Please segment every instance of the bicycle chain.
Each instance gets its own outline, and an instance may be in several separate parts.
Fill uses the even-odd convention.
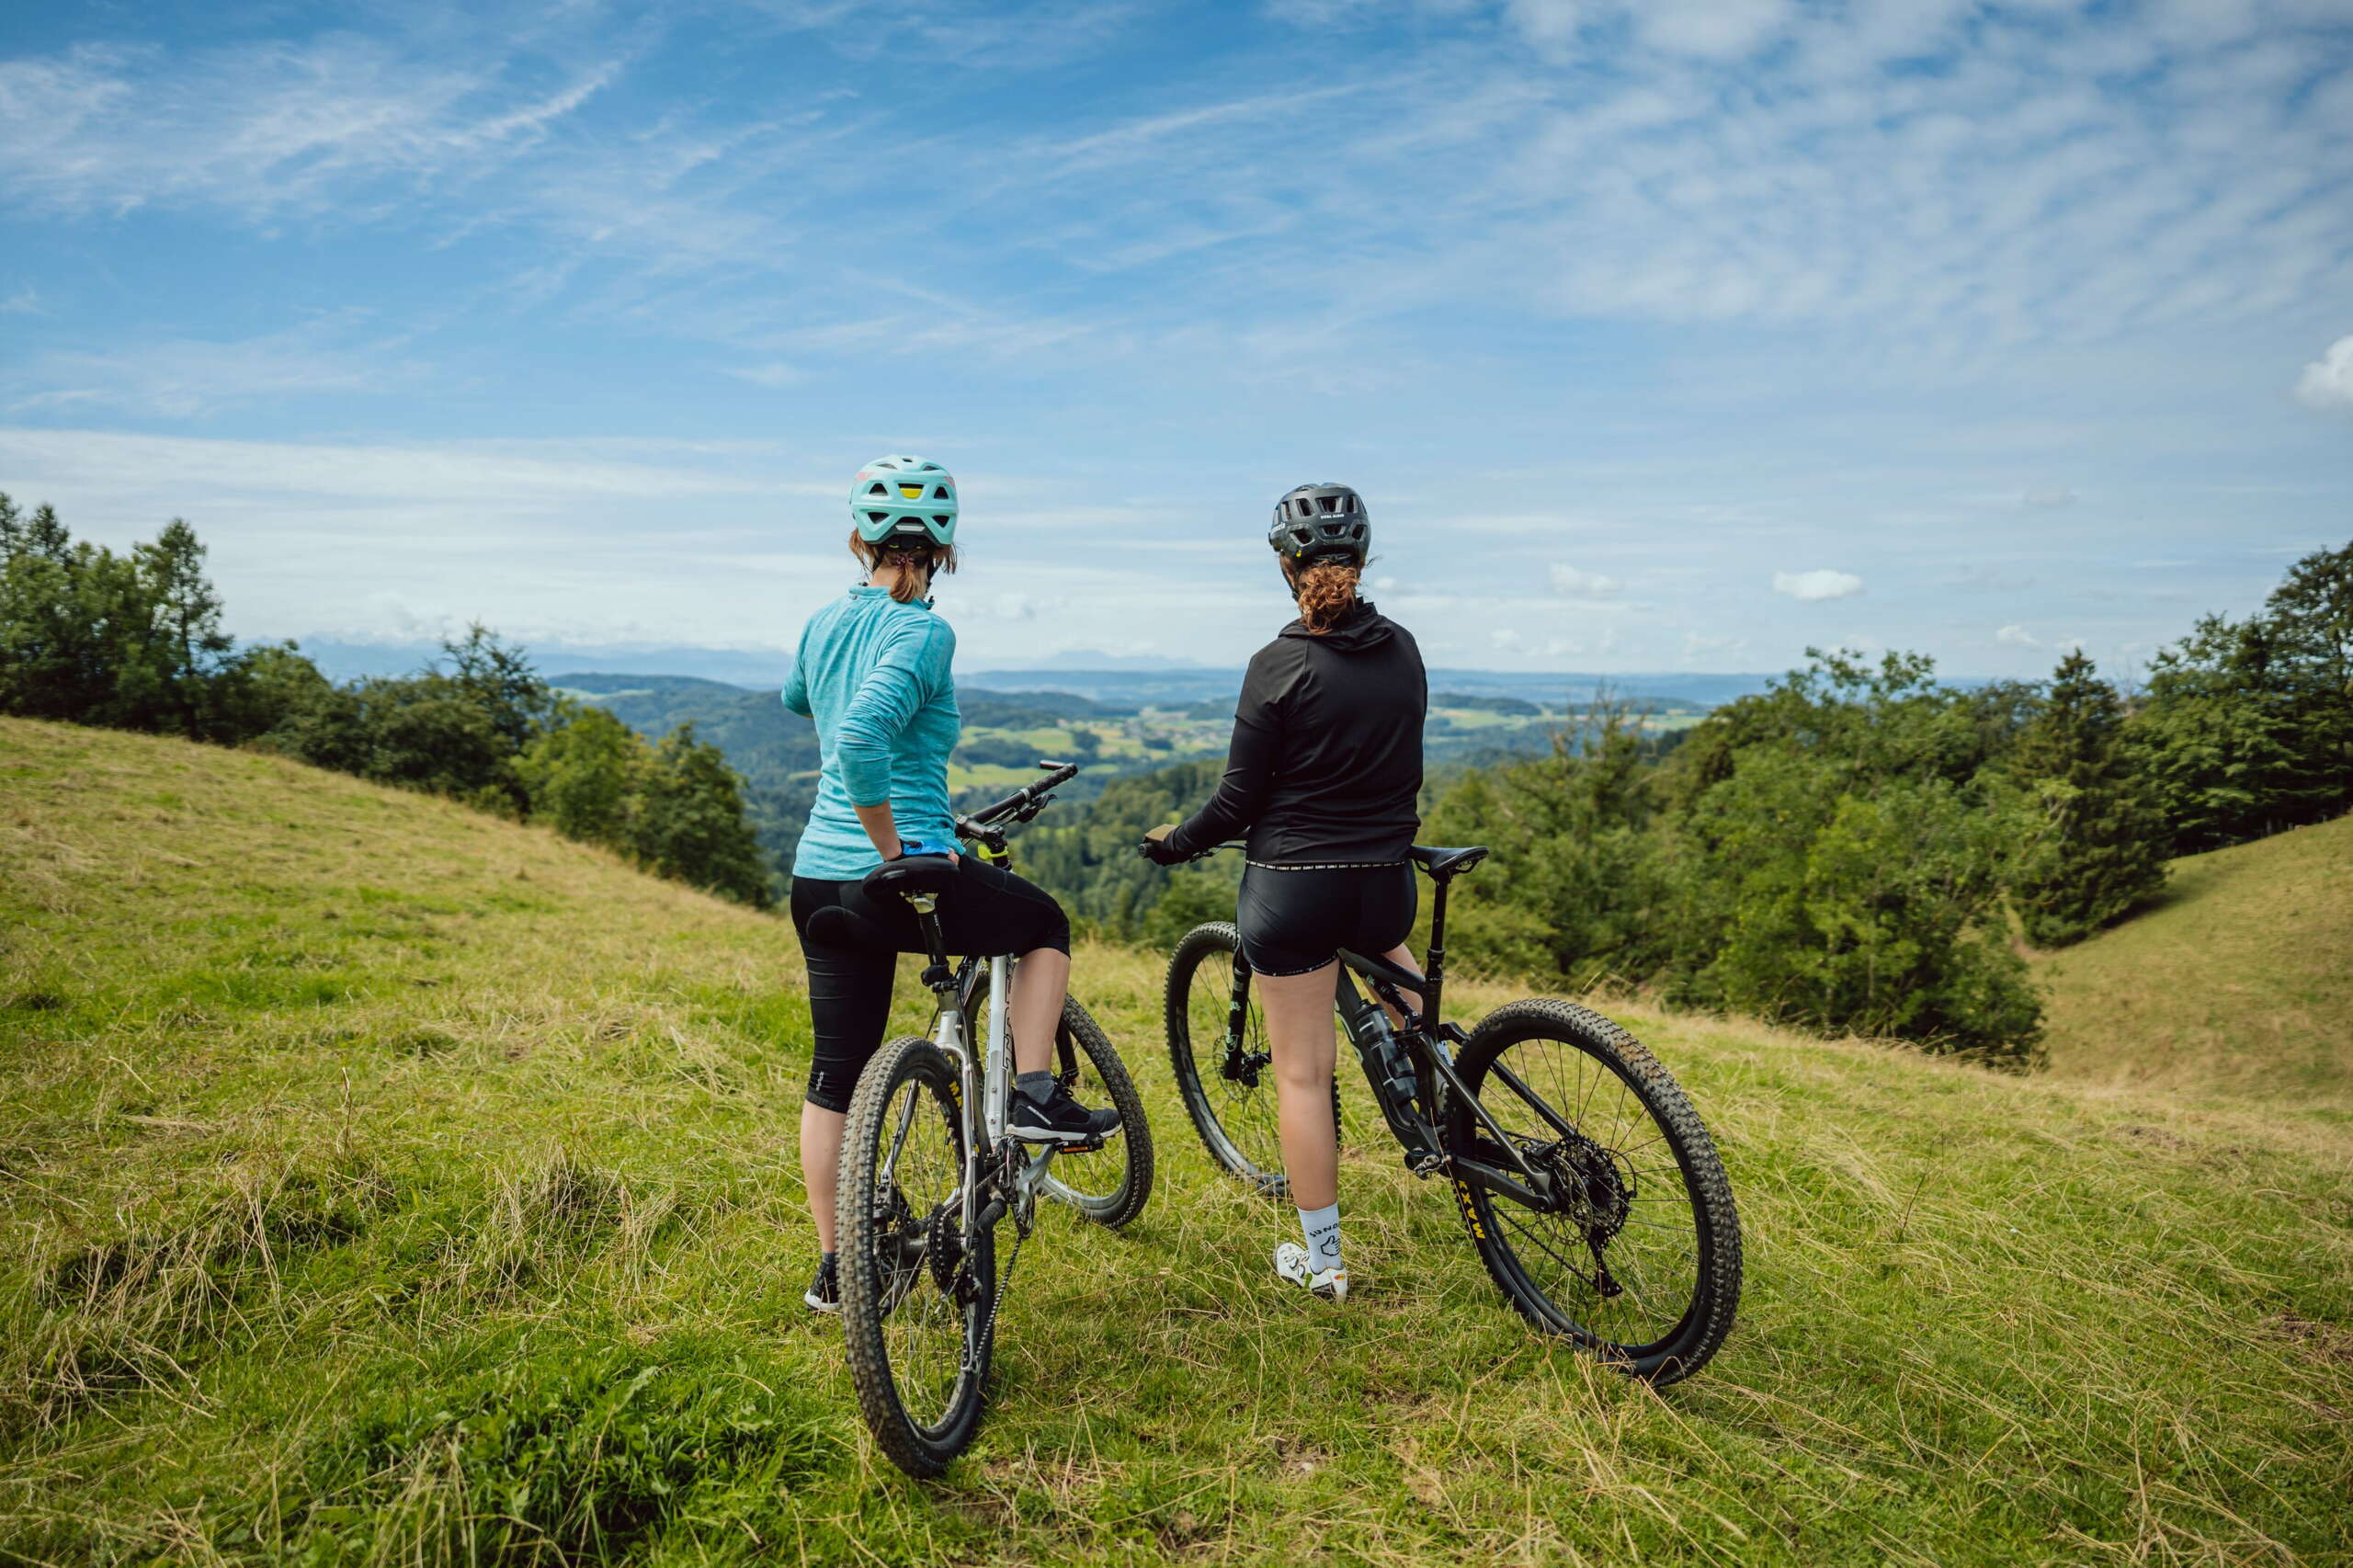
[[[983,1346],[993,1346],[995,1324],[1010,1285],[1019,1255],[1028,1238],[1028,1233],[1017,1231],[1017,1239],[998,1285],[980,1342]]]

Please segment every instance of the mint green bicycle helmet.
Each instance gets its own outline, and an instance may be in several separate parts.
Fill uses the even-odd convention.
[[[943,466],[917,455],[888,455],[870,460],[858,472],[849,497],[850,513],[861,540],[875,545],[892,539],[923,539],[941,548],[953,542],[958,506],[955,482]]]

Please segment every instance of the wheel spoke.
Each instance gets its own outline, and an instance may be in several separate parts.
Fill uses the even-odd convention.
[[[1492,1218],[1489,1245],[1501,1248],[1534,1296],[1602,1342],[1636,1351],[1674,1332],[1700,1289],[1697,1224],[1679,1165],[1660,1161],[1653,1152],[1660,1144],[1674,1148],[1670,1132],[1638,1090],[1607,1062],[1573,1039],[1537,1036],[1514,1040],[1487,1058],[1475,1091],[1522,1155],[1548,1171],[1567,1207],[1561,1212],[1533,1210],[1495,1193],[1481,1193],[1481,1205]],[[1605,1297],[1600,1290],[1605,1267],[1618,1292]]]

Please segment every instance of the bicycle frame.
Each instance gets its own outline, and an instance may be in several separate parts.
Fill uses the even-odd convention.
[[[968,957],[952,971],[938,920],[936,895],[914,893],[907,898],[925,937],[928,961],[921,979],[937,999],[930,1040],[957,1067],[964,1148],[963,1175],[957,1196],[960,1216],[968,1234],[973,1226],[991,1226],[1011,1210],[1023,1235],[1028,1234],[1036,1193],[1061,1148],[1054,1144],[1017,1145],[1023,1158],[1005,1163],[1009,1180],[998,1180],[991,1168],[1007,1146],[1014,1077],[1008,1010],[1015,960],[1008,956]],[[982,973],[988,975],[986,1049],[976,1056],[967,1032],[966,1011]],[[911,1098],[895,1140],[903,1144],[914,1111]],[[995,1181],[997,1189],[983,1204],[981,1194]],[[894,1146],[884,1170],[894,1165],[898,1149]]]
[[[1405,1149],[1407,1167],[1421,1177],[1444,1172],[1459,1182],[1493,1190],[1545,1212],[1557,1207],[1552,1176],[1529,1163],[1455,1070],[1452,1046],[1462,1038],[1460,1028],[1441,1022],[1448,880],[1435,879],[1431,933],[1425,974],[1416,976],[1381,959],[1340,949],[1335,1005],[1384,1119]],[[1511,1170],[1448,1148],[1442,1129],[1456,1104],[1467,1109],[1509,1162]],[[1574,1132],[1506,1069],[1499,1064],[1495,1071],[1520,1097],[1541,1109],[1562,1137]],[[1375,994],[1369,998],[1355,982],[1363,976]],[[1419,1010],[1406,1005],[1405,992],[1420,997]],[[1388,1008],[1396,1008],[1404,1027],[1392,1026]]]

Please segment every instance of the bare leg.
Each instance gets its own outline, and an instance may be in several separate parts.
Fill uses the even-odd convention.
[[[821,1252],[835,1251],[835,1204],[840,1153],[846,1116],[804,1101],[801,1118],[800,1153],[802,1174],[812,1217],[819,1238]]]
[[[1402,944],[1380,956],[1386,961],[1416,975],[1423,974],[1422,966],[1407,947]],[[1423,998],[1419,993],[1400,988],[1400,994],[1418,1012],[1423,1006]],[[1382,1005],[1393,1026],[1403,1027],[1404,1020],[1395,1008]]]
[[[1336,963],[1297,976],[1255,976],[1252,981],[1260,996],[1278,1087],[1279,1135],[1293,1205],[1303,1210],[1322,1210],[1336,1202],[1337,1140],[1331,1109],[1336,1044]]]
[[[1006,1004],[1017,1072],[1048,1071],[1052,1063],[1054,1043],[1065,999],[1071,965],[1068,955],[1054,949],[1040,949],[1021,956],[1015,968]]]

